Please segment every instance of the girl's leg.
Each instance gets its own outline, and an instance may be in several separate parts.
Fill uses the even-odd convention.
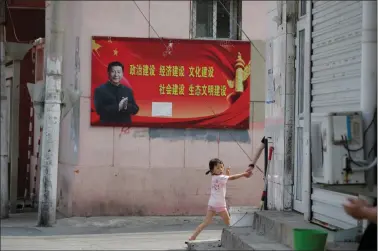
[[[216,215],[216,212],[214,211],[208,210],[205,218],[203,222],[198,226],[193,234],[189,239],[190,241],[195,240],[198,235],[199,235],[202,230],[212,222],[212,218]]]
[[[224,211],[220,212],[219,211],[219,215],[227,226],[230,226],[230,217],[228,212],[226,208]]]

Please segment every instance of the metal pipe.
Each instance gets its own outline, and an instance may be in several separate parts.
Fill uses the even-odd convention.
[[[58,165],[59,143],[61,108],[61,91],[64,33],[59,10],[61,6],[61,1],[46,1],[46,24],[45,65],[45,87],[46,85],[42,142],[41,159],[40,185],[39,198],[38,221],[38,225],[44,227],[52,226],[56,221],[57,185]]]
[[[267,210],[268,208],[268,174],[269,176],[268,169],[269,154],[268,145],[268,139],[266,136],[264,139],[264,146],[260,145],[259,152],[259,156],[261,153],[263,149],[264,151],[264,171],[265,187],[264,185],[265,192],[264,209]]]
[[[350,169],[354,172],[368,171],[375,167],[376,167],[377,163],[377,158],[375,158],[375,159],[372,163],[365,167],[353,168]]]
[[[8,123],[7,119],[8,115],[7,116],[8,98],[6,92],[5,60],[5,34],[4,30],[5,20],[5,0],[0,0],[0,62],[1,90],[0,123],[0,157],[1,179],[1,219],[8,218],[9,216],[9,193],[8,158],[8,134],[7,130],[8,128],[7,123]]]
[[[377,106],[377,1],[362,1],[362,44],[361,67],[361,90],[360,95],[362,115],[364,120],[364,129],[366,130],[374,117],[374,112]],[[373,157],[368,156],[368,154],[374,145],[376,139],[375,130],[370,130],[366,133],[365,150],[365,159],[371,161]],[[375,181],[374,169],[372,169],[366,175],[368,187],[371,187]]]
[[[11,10],[42,10],[40,11],[45,10],[45,8],[39,7],[35,7],[19,6],[9,6],[8,9]]]
[[[311,45],[312,15],[312,7],[313,1],[302,1],[301,4],[306,4],[306,15],[305,42],[305,46],[304,79],[304,101],[307,105],[304,112],[304,144],[303,169],[303,201],[304,209],[303,213],[306,221],[311,221],[312,202],[311,198],[312,188],[311,149],[311,109],[310,105],[311,101],[311,51],[312,43]]]
[[[361,69],[361,109],[364,121],[365,129],[370,123],[373,118],[374,112],[377,106],[377,1],[362,1],[362,46]],[[373,129],[368,133],[366,143],[366,155],[374,143]]]

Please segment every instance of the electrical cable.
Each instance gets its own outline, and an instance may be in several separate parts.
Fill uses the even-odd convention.
[[[264,61],[265,63],[265,58],[263,55],[255,45],[251,39],[249,37],[244,31],[241,27],[242,26],[238,23],[236,18],[233,18],[234,23],[235,22],[242,32],[246,37],[258,53]],[[231,14],[221,1],[222,0],[218,0],[218,1],[223,8],[228,14],[231,19]],[[250,157],[249,156],[240,145],[234,138],[230,132],[230,135],[242,150],[251,161],[252,161]],[[286,191],[291,197],[292,202],[295,194],[293,192],[289,192],[287,188],[286,190],[284,186],[283,188],[285,192]],[[259,167],[258,169],[264,174],[264,173]],[[285,205],[284,208],[285,210]]]
[[[252,160],[246,152],[239,143],[229,131],[229,134],[234,141],[239,147],[248,158],[251,162]],[[149,22],[147,18],[143,13],[139,7],[136,3],[135,0],[134,2],[138,9],[144,17],[147,22]],[[154,31],[157,36],[162,40],[156,31],[152,26],[150,23],[149,24]],[[255,165],[260,172],[263,173],[265,173],[256,165]],[[215,114],[214,110],[210,107],[214,115],[216,115]],[[221,3],[224,9],[227,11],[227,10],[223,4]],[[255,47],[252,41],[250,41],[254,47]],[[228,14],[230,15],[229,11]],[[256,50],[258,50],[257,47]],[[249,39],[248,36],[247,38]],[[259,50],[258,52],[260,53]]]
[[[228,131],[229,134],[233,140],[239,147],[251,162],[252,162],[252,160],[251,158],[246,152],[235,138],[236,137],[233,137],[232,133]],[[283,185],[283,188],[284,192],[288,193],[291,198],[291,201],[293,201],[294,196],[294,192],[287,191],[289,190]],[[255,164],[255,165],[258,169],[263,175],[263,179],[268,179],[264,177],[265,175],[263,171]],[[212,107],[209,107],[214,115],[216,115]],[[284,207],[284,209],[288,209],[286,208]]]
[[[163,39],[160,37],[158,33],[151,24],[147,17],[145,16],[143,12],[140,8],[138,4],[137,4],[135,0],[133,0],[134,3],[138,10],[142,15],[146,21],[147,21],[149,25],[155,33],[156,35],[161,41],[166,48],[167,50],[168,48],[164,43]],[[246,152],[236,140],[230,132],[229,133],[232,139],[236,142],[239,147],[243,152],[249,159],[251,161],[252,161],[248,154]],[[264,173],[257,165],[256,166],[261,173]],[[221,3],[224,9],[227,11],[227,10],[223,4]],[[216,115],[215,114],[212,108],[210,107],[214,115]],[[248,39],[249,39],[247,35],[246,35]],[[228,14],[230,15],[229,11]],[[256,49],[257,51],[257,48]]]
[[[362,167],[362,165],[356,162],[351,156],[351,152],[349,148],[348,149],[348,145],[346,136],[342,135],[341,134],[342,142],[344,143],[342,143],[344,147],[347,151],[349,160],[356,165],[360,167]]]
[[[377,128],[376,122],[377,118],[377,109],[375,109],[375,111],[372,121],[369,126],[370,126],[374,123],[375,134],[377,134],[376,128]],[[378,140],[376,140],[374,145],[371,148],[368,153],[368,158],[369,158],[372,152],[375,151],[375,155],[376,157],[377,141]]]
[[[137,8],[142,15],[149,25],[150,29],[151,27],[152,29],[155,33],[156,35],[160,40],[166,49],[168,49],[168,46],[164,43],[163,39],[162,39],[154,28],[151,24],[149,19],[145,16],[143,12],[140,8],[138,4],[137,4],[135,0],[133,0],[134,3]]]
[[[349,148],[349,144],[346,136],[345,135],[341,135],[343,147],[347,150],[349,160],[356,165],[360,167],[364,166],[364,165],[359,163],[352,158],[351,156],[351,152],[354,152],[362,150],[364,147],[364,143],[360,148],[356,149],[351,149]],[[368,131],[369,131],[370,128],[375,122],[377,114],[377,109],[375,109],[374,115],[371,121],[368,126],[364,131],[363,138],[363,142],[364,142]],[[376,147],[377,146],[377,142],[375,142],[375,143],[371,148],[368,153],[368,157],[369,157],[371,153]]]
[[[366,136],[368,131],[375,121],[376,119],[377,111],[376,108],[374,114],[373,118],[366,129],[364,131],[363,136],[363,140],[365,140]],[[354,152],[362,150],[364,146],[359,147],[361,148],[353,149],[348,149],[352,152]],[[369,154],[371,151],[370,149]]]
[[[236,24],[238,27],[246,37],[258,53],[265,63],[265,57],[263,55],[255,45],[251,39],[249,37],[244,31],[241,26],[238,22],[236,18],[233,18],[233,20]],[[224,9],[228,14],[230,18],[232,18],[231,15],[230,11],[228,11],[228,10],[221,1],[222,0],[218,0],[218,1],[222,6]],[[234,1],[236,0],[232,0],[230,1]]]
[[[369,152],[368,155],[369,158],[371,154],[376,148],[377,150],[377,141],[372,147]],[[376,152],[375,155],[376,157]]]
[[[138,10],[142,15],[152,29],[165,47],[168,51],[168,46],[164,44],[164,40],[160,37],[158,33],[151,24],[147,17],[145,16],[143,12],[138,5],[135,0],[133,0],[134,3]],[[247,38],[252,45],[260,55],[264,61],[265,63],[265,59],[261,52],[260,52],[254,44],[253,42],[248,36],[242,29],[240,25],[236,19],[236,23],[243,33]],[[250,156],[249,156],[232,134],[230,131],[229,134],[233,140],[239,147],[242,151],[248,158],[251,162],[252,160]],[[289,192],[287,188],[286,190],[284,186],[283,188],[285,193],[286,191],[291,197],[291,201],[293,200],[294,194],[293,192]],[[222,6],[226,11],[231,18],[231,14],[230,13],[224,5],[218,0]],[[255,165],[259,171],[263,174],[265,173],[256,165]],[[287,209],[284,204],[282,208]],[[214,113],[215,112],[211,109],[213,112]]]

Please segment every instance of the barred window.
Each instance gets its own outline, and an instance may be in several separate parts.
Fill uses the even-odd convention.
[[[191,37],[194,38],[223,39],[231,39],[236,40],[241,39],[241,0],[192,0],[191,31]]]

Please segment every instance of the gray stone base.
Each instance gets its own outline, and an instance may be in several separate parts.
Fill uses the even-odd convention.
[[[358,244],[354,242],[334,242],[336,234],[340,234],[325,229],[319,226],[310,223],[304,220],[303,215],[293,212],[271,211],[261,211],[255,213],[252,227],[232,227],[223,229],[221,240],[214,240],[203,242],[196,241],[188,243],[188,250],[273,250],[293,250],[293,230],[297,228],[308,229],[317,229],[327,231],[328,235],[326,249],[328,251],[341,251],[346,250],[350,251],[357,250]]]
[[[231,228],[223,230],[221,243],[223,248],[227,250],[291,250],[290,248],[274,240],[266,238],[258,233],[257,231],[250,227],[241,227],[239,228]]]

